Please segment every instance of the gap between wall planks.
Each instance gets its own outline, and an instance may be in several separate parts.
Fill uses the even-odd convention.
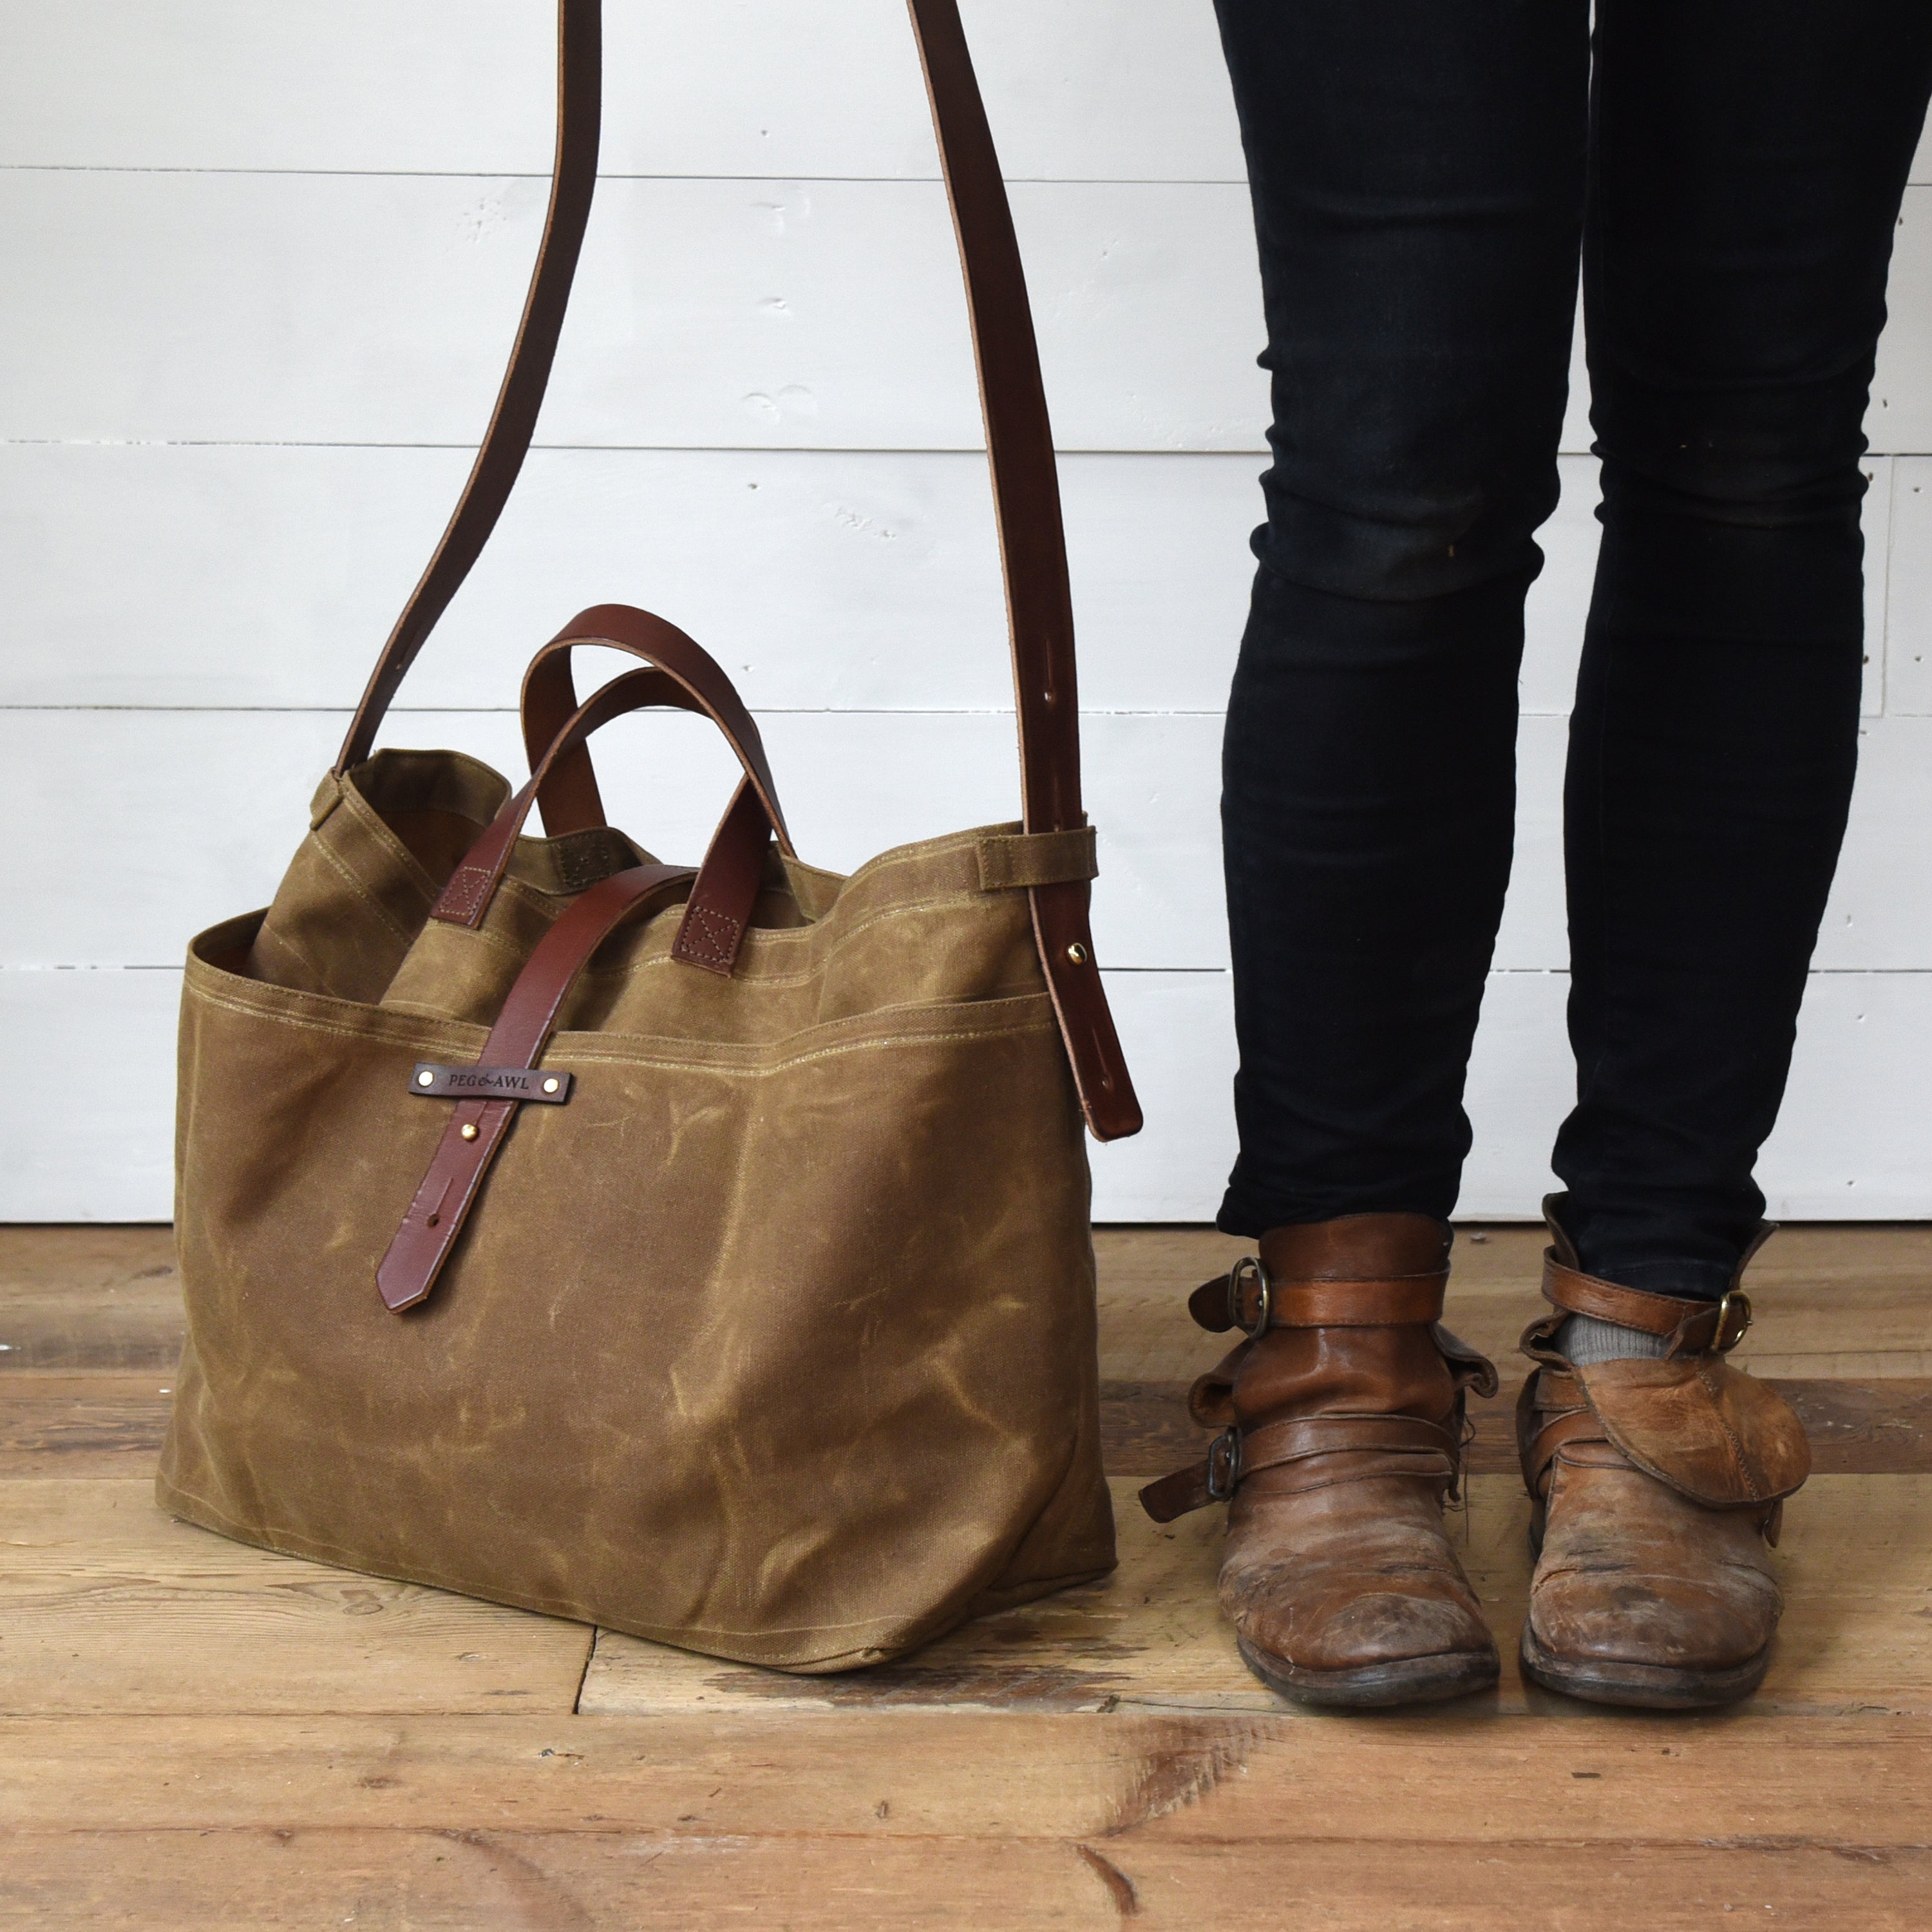
[[[1681,1719],[1600,1712],[1523,1690],[1512,1670],[1498,1695],[1442,1710],[1355,1720],[1294,1714],[1239,1670],[1213,1606],[1214,1514],[1155,1529],[1119,1484],[1124,1564],[1114,1581],[982,1624],[870,1679],[783,1679],[593,1633],[583,1628],[246,1549],[159,1515],[147,1484],[181,1328],[170,1229],[10,1228],[0,1238],[0,1916],[26,1924],[201,1932],[207,1925],[648,1928],[747,1922],[826,1928],[1199,1924],[1203,1898],[1230,1928],[1468,1928],[1561,1922],[1568,1932],[1708,1927],[1724,1910],[1838,1929],[1917,1927],[1932,1906],[1931,1474],[1828,1474],[1800,1492],[1779,1560],[1792,1605],[1768,1693],[1736,1714]],[[1754,1270],[1759,1357],[1862,1420],[1858,1439],[1820,1443],[1832,1466],[1924,1470],[1927,1382],[1909,1349],[1932,1302],[1932,1227],[1788,1229]],[[1158,1406],[1219,1351],[1185,1320],[1184,1294],[1243,1245],[1200,1228],[1100,1231],[1103,1364],[1116,1400]],[[1450,1318],[1496,1350],[1537,1307],[1534,1231],[1463,1226]],[[1517,1485],[1481,1476],[1462,1527],[1479,1588],[1507,1640],[1527,1574]]]
[[[8,441],[468,445],[501,370],[501,342],[475,318],[514,313],[543,217],[543,183],[490,178],[133,173],[26,170],[0,173],[0,235],[18,280],[0,324],[0,348],[18,374],[4,423]],[[543,442],[558,447],[847,450],[975,449],[981,437],[944,196],[937,184],[658,180],[604,182],[542,428]],[[1259,302],[1247,193],[1238,184],[1015,183],[1011,199],[1029,270],[1058,444],[1067,451],[1262,450],[1266,385],[1253,364]],[[1880,347],[1868,434],[1879,454],[1932,452],[1932,188],[1908,188],[1895,241],[1891,323]],[[1574,370],[1564,449],[1587,450],[1586,387]],[[145,332],[131,336],[112,297],[130,275],[143,286]]]
[[[513,0],[286,0],[275,8],[235,8],[226,0],[176,0],[164,16],[144,0],[75,0],[10,20],[0,75],[0,166],[544,174],[550,164],[548,102],[527,83],[553,57],[549,13]],[[846,0],[835,12],[802,14],[793,0],[716,0],[700,14],[665,0],[613,0],[604,9],[606,62],[603,165],[608,174],[931,178],[934,158],[899,0]],[[1006,171],[1016,179],[1240,182],[1240,142],[1210,14],[1191,0],[966,0],[962,9],[985,89],[998,114]],[[89,86],[77,100],[45,76],[82,72]],[[1932,140],[1911,169],[1914,181],[1932,183]]]

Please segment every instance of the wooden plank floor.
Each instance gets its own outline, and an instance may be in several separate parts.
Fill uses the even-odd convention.
[[[897,1666],[844,1678],[796,1679],[237,1546],[158,1514],[148,1484],[169,1402],[182,1318],[166,1230],[0,1228],[0,1926],[208,1928],[1108,1927],[1122,1921],[1234,1928],[1706,1928],[1721,1922],[1920,1929],[1932,1918],[1932,1228],[1788,1229],[1754,1271],[1760,1319],[1744,1352],[1807,1415],[1820,1472],[1791,1505],[1778,1560],[1790,1607],[1762,1694],[1733,1713],[1683,1719],[1597,1711],[1524,1687],[1512,1666],[1496,1694],[1426,1713],[1316,1718],[1280,1703],[1242,1670],[1212,1602],[1219,1522],[1211,1512],[1156,1528],[1132,1503],[1138,1484],[1193,1452],[1180,1396],[1221,1348],[1187,1322],[1184,1294],[1239,1246],[1197,1229],[1102,1232],[1103,1376],[1123,1561],[1112,1579],[975,1625]],[[1504,1364],[1505,1396],[1478,1418],[1478,1470],[1456,1534],[1508,1656],[1528,1583],[1524,1502],[1507,1460],[1514,1337],[1537,1309],[1535,1233],[1464,1230],[1450,1322]]]

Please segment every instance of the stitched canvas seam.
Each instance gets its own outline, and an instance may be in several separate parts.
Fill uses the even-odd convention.
[[[410,929],[392,914],[344,859],[334,851],[331,843],[320,829],[310,836],[316,850],[356,896],[364,901],[381,923],[408,945],[413,937]]]
[[[622,1053],[572,1047],[566,1050],[560,1064],[634,1064],[669,1071],[710,1072],[754,1077],[849,1052],[891,1046],[1019,1036],[1030,1033],[1057,1032],[1057,1024],[1045,1017],[997,1027],[956,1029],[938,1026],[928,1031],[903,1031],[838,1042],[752,1066],[644,1053]],[[435,1046],[412,1031],[352,1027],[308,1016],[284,1013],[227,999],[203,988],[190,988],[198,999],[241,1016],[350,1040],[414,1048]],[[444,1021],[441,1024],[469,1026],[470,1023]],[[1044,995],[1023,995],[1030,1004]],[[484,1034],[484,1028],[470,1027],[472,1034]]]

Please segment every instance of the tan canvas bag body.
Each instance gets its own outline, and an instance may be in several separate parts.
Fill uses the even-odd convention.
[[[1104,1139],[1140,1123],[1102,993],[1087,920],[1094,840],[1081,809],[1071,618],[1050,433],[1005,195],[953,0],[911,0],[966,268],[1009,592],[1024,777],[1024,818],[887,851],[844,879],[798,857],[754,724],[717,664],[674,626],[625,606],[587,610],[536,654],[521,695],[532,778],[520,789],[460,752],[373,749],[384,710],[495,523],[530,443],[596,172],[598,8],[562,0],[558,158],[545,240],[496,415],[449,530],[389,640],[273,905],[203,933],[190,950],[181,1027],[177,1215],[188,1333],[158,1488],[169,1511],[243,1540],[790,1670],[833,1671],[890,1658],[971,1616],[1096,1576],[1114,1563],[1113,1527],[1100,1466],[1085,1122]],[[663,864],[605,823],[590,740],[608,721],[654,704],[703,712],[724,732],[743,776],[700,866]],[[593,643],[628,653],[630,665],[580,704],[574,655]]]

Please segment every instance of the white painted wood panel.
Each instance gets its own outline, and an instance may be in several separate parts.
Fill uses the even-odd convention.
[[[1918,186],[1906,190],[1898,228],[1888,288],[1888,322],[1881,338],[1865,429],[1874,452],[1905,454],[1932,452],[1932,187]]]
[[[180,970],[28,970],[0,966],[0,1032],[12,1044],[4,1060],[11,1100],[0,1120],[0,1221],[152,1221],[172,1219],[176,1018],[182,986]]]
[[[0,340],[11,376],[0,411],[5,440],[474,443],[488,415],[542,224],[544,184],[529,178],[18,171],[0,174],[0,248],[11,283]],[[981,439],[964,305],[943,190],[936,183],[622,180],[603,184],[538,436],[554,444],[688,447],[976,448]],[[1258,288],[1245,191],[1228,185],[1021,184],[1013,194],[1060,438],[1070,448],[1258,448],[1266,419]]]
[[[638,602],[680,621],[727,664],[753,705],[769,709],[989,709],[1011,703],[989,494],[982,458],[960,452],[538,452],[532,456],[495,539],[404,688],[416,708],[496,707],[508,701],[536,645],[590,602]],[[353,697],[442,524],[468,464],[459,451],[371,448],[0,445],[0,576],[13,592],[0,616],[0,705],[338,706]],[[1258,459],[1249,455],[1065,457],[1060,469],[1087,709],[1218,712],[1226,704],[1253,568],[1246,534],[1261,513]],[[1548,562],[1528,600],[1521,704],[1528,714],[1568,713],[1598,540],[1594,463],[1563,458],[1564,496],[1539,538]],[[1882,710],[1892,463],[1876,458],[1866,512],[1870,713]],[[1900,513],[1904,710],[1916,710],[1912,669],[1932,628],[1921,503],[1910,482]]]
[[[437,708],[511,703],[530,655],[579,607],[610,599],[644,604],[680,622],[726,663],[751,703],[768,708],[994,708],[1011,705],[1011,682],[986,468],[977,453],[546,452],[532,454],[494,541],[404,687],[405,702]],[[0,612],[0,704],[340,706],[352,701],[448,514],[469,458],[444,449],[0,446],[0,575],[11,593]],[[1082,699],[1092,708],[1220,710],[1225,700],[1253,568],[1246,538],[1262,508],[1255,456],[1066,458],[1061,474],[1080,634]]]
[[[0,712],[0,764],[18,776],[10,883],[16,896],[0,966],[171,965],[194,930],[266,902],[305,827],[307,802],[339,742],[344,713],[191,711]],[[1210,714],[1094,714],[1084,721],[1088,804],[1100,832],[1102,871],[1094,913],[1099,956],[1111,968],[1222,969],[1228,961],[1218,843],[1220,718]],[[1011,717],[990,712],[763,712],[759,721],[801,851],[812,860],[848,872],[888,846],[1016,815],[1017,774]],[[1932,718],[1870,720],[1850,830],[1815,962],[1830,970],[1922,970],[1932,952]],[[677,714],[614,724],[598,739],[598,759],[614,820],[666,858],[690,860],[702,854],[735,770],[709,726]],[[1518,854],[1495,958],[1503,969],[1561,970],[1568,963],[1561,860],[1561,785],[1568,728],[1562,718],[1528,717],[1520,730]],[[465,748],[515,774],[520,752],[509,714],[417,712],[397,718],[390,742]]]
[[[469,172],[544,172],[549,165],[551,11],[530,0],[8,0],[0,8],[0,165]],[[793,0],[608,0],[604,164],[611,173],[892,177],[929,176],[934,164],[902,0],[843,0],[831,8]],[[962,10],[1006,169],[1013,178],[1240,180],[1239,137],[1207,0],[963,0]],[[1932,183],[1932,142],[1922,146],[1912,178]],[[86,75],[84,89],[47,86],[47,76]]]
[[[643,604],[679,621],[727,663],[753,705],[769,709],[988,709],[1012,701],[989,492],[977,454],[538,451],[531,457],[495,539],[405,686],[405,702],[432,710],[507,704],[534,649],[579,607],[608,599]],[[393,448],[0,445],[0,705],[340,706],[352,700],[443,523],[468,464],[464,452]],[[1090,710],[1220,711],[1225,704],[1254,568],[1247,535],[1262,514],[1257,456],[1088,456],[1061,461],[1084,705]],[[1594,562],[1594,464],[1564,458],[1564,496],[1540,538],[1549,561],[1530,602],[1522,701],[1531,712],[1567,712]],[[1875,586],[1882,592],[1884,519],[1870,513]]]
[[[1900,458],[1895,461],[1891,518],[1891,548],[1886,616],[1886,710],[1892,713],[1932,714],[1932,459]]]
[[[12,379],[0,405],[0,440],[472,444],[487,417],[540,226],[544,188],[532,178],[103,172],[28,169],[0,173],[0,246],[12,277],[0,343]],[[604,184],[539,436],[564,446],[879,448],[972,448],[980,440],[963,305],[941,189],[932,182],[619,180]],[[1058,440],[1067,449],[1260,450],[1267,413],[1257,274],[1245,190],[1232,184],[1054,183],[1016,185],[1015,216],[1026,254]],[[1893,324],[1882,346],[1869,429],[1877,452],[1932,452],[1932,189],[1912,190],[1898,238]],[[1579,381],[1565,445],[1586,446]]]
[[[0,1023],[58,1089],[0,1119],[0,1217],[164,1216],[176,972],[187,933],[268,896],[369,660],[442,523],[488,411],[534,250],[550,147],[550,7],[512,0],[0,0],[0,349],[12,379],[0,397],[0,739],[15,790],[16,917],[0,936]],[[1006,668],[962,301],[901,1],[613,0],[602,196],[542,438],[494,548],[423,664],[393,738],[515,753],[502,704],[530,650],[581,602],[623,598],[684,621],[735,670],[763,722],[809,856],[848,867],[886,844],[1010,813],[1016,789]],[[1245,603],[1267,400],[1246,196],[1208,0],[964,0],[1027,251],[1060,442],[1082,644],[1090,800],[1103,838],[1097,940],[1152,1123],[1145,1137],[1096,1154],[1103,1218],[1198,1218],[1212,1212],[1232,1152],[1232,1042],[1215,824],[1220,718]],[[1764,1162],[1774,1214],[1874,1215],[1932,1211],[1922,1059],[1931,1050],[1932,558],[1932,146],[1905,208],[1870,421],[1868,731],[1850,841],[1821,941],[1786,1119]],[[1558,807],[1566,712],[1595,549],[1593,465],[1573,454],[1529,614],[1519,859],[1469,1091],[1478,1132],[1464,1211],[1531,1214],[1568,1091]],[[700,728],[668,721],[615,728],[604,754],[616,815],[668,853],[698,850],[730,770]],[[1564,446],[1588,442],[1579,359]]]
[[[548,172],[554,8],[544,0],[67,0],[54,7],[9,0],[0,10],[0,164],[380,172]],[[929,178],[937,166],[904,0],[606,0],[604,169],[614,174]],[[1211,9],[1206,0],[964,0],[962,8],[1006,168],[1013,178],[1240,180],[1240,145]],[[85,91],[46,86],[46,76],[88,75]]]

